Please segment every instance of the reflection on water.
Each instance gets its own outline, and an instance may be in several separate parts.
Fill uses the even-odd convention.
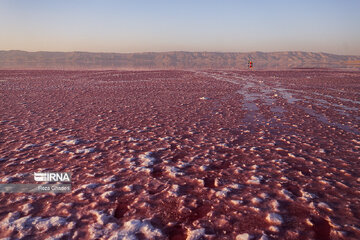
[[[282,108],[284,107],[278,106],[273,106],[269,109],[274,113],[283,113],[286,111]]]
[[[300,100],[300,99],[293,96],[294,95],[289,92],[289,89],[287,89],[280,87],[274,87],[274,89],[278,91],[283,98],[287,100],[288,103],[292,104]]]
[[[322,108],[327,109],[330,107],[340,114],[353,117],[357,122],[360,118],[351,112],[358,112],[359,108],[357,107],[343,105],[340,101],[360,104],[360,101],[331,96],[326,94],[317,93],[313,91],[306,91],[295,89],[295,84],[293,89],[289,89],[289,86],[294,84],[287,84],[285,87],[282,82],[272,81],[270,82],[263,78],[250,75],[251,76],[244,76],[213,74],[206,73],[207,76],[210,76],[218,80],[229,82],[237,85],[236,93],[240,94],[243,97],[242,106],[247,112],[243,120],[247,123],[255,123],[264,122],[264,113],[260,109],[259,105],[268,106],[275,119],[284,116],[284,113],[288,111],[282,106],[275,101],[280,98],[286,100],[286,102],[294,107],[301,109],[309,115],[314,117],[319,121],[327,125],[335,127],[358,135],[360,131],[350,126],[334,122],[330,122],[324,114],[316,112],[315,110],[304,107],[297,103],[300,101],[314,105],[314,104]],[[312,94],[323,97],[338,100],[338,103],[333,103],[327,100],[319,98],[314,98]],[[273,122],[271,118],[266,121]]]
[[[244,108],[250,111],[258,111],[259,109],[255,103],[251,102],[244,102],[243,105]]]
[[[314,117],[319,121],[325,124],[339,128],[345,131],[350,132],[356,134],[360,134],[360,131],[351,127],[347,125],[342,124],[334,122],[333,123],[328,121],[327,117],[322,114],[320,114],[316,112],[312,109],[307,108],[303,107],[301,107],[307,114]]]

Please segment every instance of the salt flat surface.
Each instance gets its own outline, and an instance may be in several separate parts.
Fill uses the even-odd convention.
[[[69,171],[72,175],[72,192],[64,194],[50,194],[0,193],[0,238],[23,239],[278,239],[360,239],[360,153],[360,72],[320,71],[126,71],[0,71],[1,87],[1,99],[0,132],[0,183],[34,183],[32,172]]]

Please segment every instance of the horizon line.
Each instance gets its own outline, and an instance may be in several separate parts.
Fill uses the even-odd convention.
[[[254,53],[289,53],[293,52],[323,54],[335,55],[342,56],[355,56],[360,57],[360,55],[342,54],[333,53],[325,52],[319,51],[321,52],[307,51],[294,50],[274,51],[251,51],[247,52],[235,51],[190,51],[182,50],[160,51],[154,51],[132,52],[116,52],[98,51],[100,52],[94,51],[76,51],[78,50],[70,51],[53,51],[49,50],[31,51],[15,49],[7,50],[1,50],[0,48],[0,52],[12,52],[10,51],[17,52],[38,53],[49,53],[47,52],[56,53],[86,53],[113,54],[136,54],[157,53],[175,53],[179,52],[186,53],[249,53],[247,54]]]

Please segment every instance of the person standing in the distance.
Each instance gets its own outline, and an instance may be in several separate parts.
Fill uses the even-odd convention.
[[[253,67],[253,62],[250,60],[248,60],[248,69],[252,69]]]

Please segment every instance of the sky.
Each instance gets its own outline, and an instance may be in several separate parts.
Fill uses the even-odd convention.
[[[241,52],[260,51],[266,52],[283,51],[297,51],[320,52],[353,55],[360,55],[360,0],[354,0],[227,0],[131,0],[127,1],[117,0],[0,0],[0,50],[51,51],[127,52],[197,51]]]

